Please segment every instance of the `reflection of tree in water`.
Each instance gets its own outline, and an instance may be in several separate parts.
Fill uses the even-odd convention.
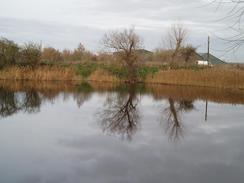
[[[109,94],[106,103],[105,108],[102,114],[102,126],[104,131],[112,134],[116,134],[131,140],[133,135],[137,131],[139,119],[139,114],[137,108],[138,102],[139,102],[136,96],[136,85],[129,85],[129,90],[124,93],[117,93]],[[164,113],[164,118],[166,118],[167,123],[166,132],[169,136],[169,139],[175,141],[180,139],[183,135],[183,127],[181,119],[181,114],[184,112],[189,112],[194,109],[193,101],[181,100],[175,100],[169,97],[168,102],[169,106],[164,110],[165,114]]]
[[[50,90],[46,89],[48,90],[44,90],[40,92],[41,96],[40,98],[41,98],[42,103],[48,101],[46,102],[51,103],[53,104],[56,98],[59,96],[60,92],[61,91],[57,91],[53,90],[55,91]]]
[[[33,90],[26,92],[24,97],[23,95],[23,103],[21,105],[21,110],[26,111],[24,112],[32,113],[39,112],[41,103],[41,99],[37,91]]]
[[[0,88],[0,116],[2,117],[6,117],[14,114],[20,111],[22,111],[30,113],[38,112],[40,108],[41,102],[40,96],[39,95],[36,91],[32,90],[25,92],[18,93]]]
[[[105,131],[112,134],[117,134],[129,140],[131,140],[133,135],[136,131],[137,130],[138,122],[139,117],[137,109],[138,100],[136,96],[135,85],[129,85],[128,88],[129,86],[128,94],[124,95],[123,94],[119,94],[109,95],[105,105],[105,108],[102,114],[102,121],[101,123],[104,131]]]
[[[167,124],[166,131],[169,135],[169,138],[176,141],[180,139],[183,135],[183,126],[180,117],[180,113],[182,112],[186,112],[190,111],[194,109],[194,106],[192,101],[186,101],[182,100],[180,101],[176,101],[171,98],[168,99],[169,105],[169,107],[165,109],[165,111],[167,119]]]
[[[6,117],[14,114],[21,111],[29,113],[35,113],[40,111],[40,107],[42,103],[46,101],[50,103],[50,102],[53,103],[55,99],[56,98],[62,93],[64,98],[62,99],[65,100],[65,97],[69,98],[70,96],[73,97],[79,107],[86,101],[89,99],[92,93],[93,89],[89,84],[85,83],[84,83],[78,86],[76,91],[72,92],[72,94],[63,92],[58,90],[50,90],[46,89],[39,92],[32,88],[28,88],[30,89],[19,92],[21,91],[14,91],[10,89],[6,89],[2,87],[0,87],[0,116],[2,117]]]
[[[79,85],[78,90],[78,92],[74,93],[73,96],[74,100],[76,100],[78,107],[81,107],[84,103],[85,102],[90,99],[90,98],[92,94],[93,90],[92,86],[88,83],[81,83],[83,84]]]
[[[64,92],[63,95],[63,100],[66,101],[70,99],[70,97],[76,102],[78,107],[80,108],[84,103],[90,99],[94,90],[93,90],[92,86],[88,83],[82,83],[78,85],[77,85],[74,91],[70,92]]]
[[[0,115],[3,117],[9,116],[13,114],[18,111],[18,102],[17,97],[16,97],[14,92],[10,92],[6,90],[5,90],[2,88],[0,88]]]

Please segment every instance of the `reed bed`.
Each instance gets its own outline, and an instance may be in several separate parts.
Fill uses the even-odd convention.
[[[103,82],[121,82],[122,80],[115,76],[101,69],[99,69],[95,71],[89,76],[88,80],[90,81]]]
[[[167,84],[171,85],[194,86],[208,87],[227,88],[232,88],[244,90],[244,70],[235,68],[215,67],[214,68],[198,69],[194,70],[192,69],[164,70],[160,70],[152,74],[147,74],[145,78],[139,78],[139,81],[149,84]],[[114,83],[123,82],[127,80],[103,69],[98,68],[91,72],[89,76],[85,77],[79,74],[75,68],[76,67],[70,66],[65,67],[59,66],[40,66],[35,68],[23,67],[12,67],[6,68],[0,71],[0,80],[25,80],[40,81],[85,81],[108,82]]]
[[[171,84],[175,85],[194,86],[210,87],[227,88],[233,88],[244,89],[244,71],[239,69],[229,68],[206,68],[208,69],[194,70],[183,69],[177,70],[167,70],[161,71],[153,75],[149,75],[146,79],[145,83],[160,84]]]
[[[41,66],[39,67],[34,68],[28,67],[9,67],[4,69],[0,71],[0,79],[3,80],[26,80],[45,81],[53,81],[66,80],[64,81],[73,80],[81,80],[82,78],[78,76],[77,75],[72,67],[61,67],[55,66],[51,67],[45,66]]]

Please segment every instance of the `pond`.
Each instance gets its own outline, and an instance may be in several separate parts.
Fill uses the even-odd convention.
[[[244,176],[244,91],[238,90],[155,85],[135,85],[100,83],[83,83],[79,84],[58,82],[18,82],[0,81],[0,183],[7,183],[112,183],[205,183],[243,183]]]

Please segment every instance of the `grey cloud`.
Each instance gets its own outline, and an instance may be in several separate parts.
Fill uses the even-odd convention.
[[[64,0],[42,1],[24,0],[20,2],[16,0],[2,0],[2,5],[0,8],[0,23],[1,36],[5,36],[21,42],[31,39],[38,41],[42,40],[45,44],[60,48],[69,47],[75,47],[81,40],[89,49],[97,51],[102,47],[99,43],[105,31],[112,29],[129,27],[134,24],[139,34],[143,35],[145,48],[152,50],[160,45],[160,41],[169,26],[173,23],[181,22],[190,30],[190,42],[196,46],[200,46],[199,51],[206,51],[205,41],[208,35],[212,36],[213,48],[212,52],[218,56],[222,56],[223,52],[218,52],[215,50],[223,50],[225,46],[217,37],[228,37],[233,34],[227,27],[231,24],[231,20],[225,19],[221,21],[219,19],[224,17],[229,7],[221,7],[216,11],[217,5],[211,4],[206,0],[174,0],[170,1],[162,0],[125,0],[121,1],[107,0],[74,0],[70,1]],[[223,58],[233,61],[240,61],[244,58],[243,49],[234,54],[224,54]]]
[[[3,18],[0,17],[0,30],[1,34],[0,36],[9,38],[14,40],[19,43],[23,43],[31,41],[37,42],[41,42],[45,46],[53,46],[60,49],[69,48],[73,48],[77,46],[79,42],[82,42],[85,46],[91,50],[97,50],[100,45],[99,41],[104,33],[99,29],[92,28],[90,27],[72,26],[57,24],[50,22],[45,23],[40,21],[20,20],[19,19]]]

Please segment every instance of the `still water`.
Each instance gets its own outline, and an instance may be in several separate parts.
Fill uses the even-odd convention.
[[[94,83],[75,84],[69,83],[60,83],[0,82],[0,183],[150,183],[232,183],[244,183],[244,91],[197,88],[169,86],[117,85]]]

